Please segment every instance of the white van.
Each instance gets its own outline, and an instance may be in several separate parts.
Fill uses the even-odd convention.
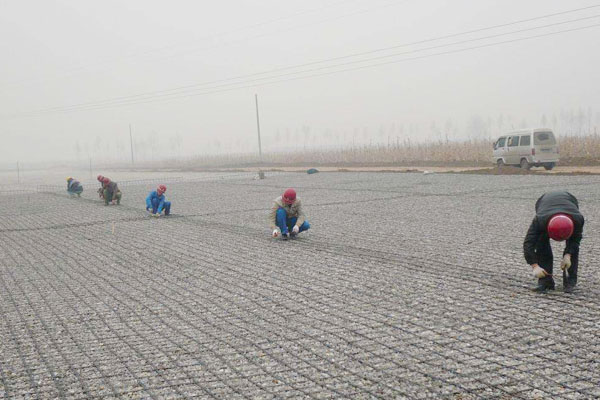
[[[493,162],[500,167],[504,165],[514,165],[519,166],[524,169],[529,169],[533,166],[537,167],[542,166],[547,170],[551,170],[559,160],[559,151],[556,139],[551,129],[539,128],[541,129],[528,129],[511,132],[498,138],[493,147]]]

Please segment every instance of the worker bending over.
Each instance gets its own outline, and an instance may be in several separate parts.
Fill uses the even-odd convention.
[[[574,291],[577,281],[579,254],[579,248],[582,237],[584,218],[580,212],[577,199],[567,191],[556,191],[544,194],[537,201],[535,207],[536,213],[525,238],[523,246],[526,262],[532,266],[534,276],[538,278],[538,284],[534,291],[541,292],[555,289],[555,283],[553,277],[553,256],[550,243],[550,239],[557,241],[566,241],[561,264],[561,268],[563,272],[563,291],[568,294]]]
[[[71,197],[75,196],[76,194],[79,198],[80,197],[83,190],[83,187],[79,181],[71,177],[67,177],[67,191]]]

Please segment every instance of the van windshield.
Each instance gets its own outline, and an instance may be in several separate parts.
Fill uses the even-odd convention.
[[[536,132],[534,135],[534,144],[537,145],[555,145],[556,143],[555,136],[554,138],[553,132],[549,131],[547,132]]]

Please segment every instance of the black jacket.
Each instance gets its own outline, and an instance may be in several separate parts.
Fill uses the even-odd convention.
[[[548,192],[541,196],[536,203],[536,214],[529,228],[523,244],[525,258],[528,264],[538,263],[538,257],[535,251],[538,243],[550,241],[547,231],[547,226],[549,221],[552,216],[559,213],[563,213],[572,217],[574,221],[574,230],[573,234],[566,242],[566,246],[563,254],[578,254],[579,247],[582,236],[584,221],[584,216],[580,213],[577,199],[571,193],[564,191]]]

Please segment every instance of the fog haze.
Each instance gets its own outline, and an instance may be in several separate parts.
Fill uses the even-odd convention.
[[[129,161],[129,127],[131,123],[136,157],[144,160],[212,154],[257,152],[254,93],[258,94],[264,151],[273,151],[410,141],[455,140],[492,137],[505,129],[546,124],[561,134],[586,134],[600,127],[600,51],[600,8],[593,1],[491,1],[339,0],[290,2],[226,0],[217,2],[170,1],[0,1],[0,138],[0,156],[4,163],[47,161]],[[583,10],[434,41],[426,40],[587,7]],[[159,97],[157,92],[190,86],[170,92],[172,97]],[[303,64],[295,69],[277,69]]]

